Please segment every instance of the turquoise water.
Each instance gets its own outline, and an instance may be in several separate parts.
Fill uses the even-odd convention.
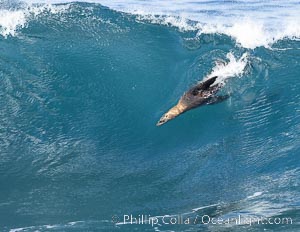
[[[25,3],[5,2],[1,5],[0,68],[0,231],[239,231],[299,231],[300,201],[299,159],[300,145],[300,67],[299,63],[300,45],[297,28],[299,21],[292,21],[294,26],[283,35],[272,34],[274,28],[255,29],[249,32],[258,38],[249,40],[238,27],[226,27],[210,33],[201,20],[185,20],[176,16],[121,13],[123,5],[107,7],[94,3],[78,3],[28,7]],[[219,104],[201,107],[188,112],[160,127],[154,126],[161,115],[172,106],[187,89],[205,77],[217,72],[227,82],[222,91],[231,96],[228,100]],[[263,224],[245,222],[216,225],[200,222],[203,215],[225,219],[232,218],[292,218],[292,224]],[[123,219],[130,214],[138,218],[141,214],[159,219],[158,225],[140,224],[131,224]],[[197,218],[196,223],[167,225],[161,221],[164,215]],[[205,4],[211,8],[225,4],[212,1]],[[299,2],[291,1],[291,8],[299,7]],[[237,8],[242,8],[243,2],[236,2]],[[227,17],[216,10],[216,14]]]

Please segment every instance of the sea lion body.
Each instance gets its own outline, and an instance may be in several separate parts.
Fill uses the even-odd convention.
[[[198,84],[187,91],[183,95],[180,99],[177,104],[161,117],[157,124],[159,126],[165,123],[183,113],[187,111],[202,105],[207,104],[212,104],[217,103],[224,100],[228,98],[228,96],[216,96],[216,93],[222,88],[222,84],[216,83],[217,76],[208,79]]]

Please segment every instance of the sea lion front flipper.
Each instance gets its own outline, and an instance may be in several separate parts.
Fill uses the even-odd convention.
[[[210,105],[219,103],[226,100],[231,96],[228,95],[224,95],[220,96],[216,96],[212,97],[208,100],[206,104]]]
[[[187,92],[189,92],[193,95],[195,96],[199,94],[199,92],[204,91],[209,89],[211,85],[215,82],[218,77],[219,76],[215,76],[211,78],[209,78],[209,79],[202,82],[192,88]]]
[[[207,80],[201,83],[201,90],[206,90],[215,82],[218,77],[219,76],[215,76],[211,78],[210,78]]]

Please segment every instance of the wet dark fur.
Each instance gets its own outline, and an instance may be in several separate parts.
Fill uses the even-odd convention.
[[[187,107],[187,110],[197,107],[204,104],[212,104],[217,103],[224,100],[228,98],[228,96],[215,96],[216,93],[220,90],[222,86],[221,84],[217,84],[213,85],[215,82],[217,78],[217,76],[215,76],[203,82],[202,82],[188,90],[181,98],[179,102],[181,104]]]

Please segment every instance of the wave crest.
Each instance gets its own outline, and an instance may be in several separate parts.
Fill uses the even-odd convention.
[[[7,38],[9,36],[15,36],[17,35],[17,31],[23,28],[27,27],[28,23],[29,20],[36,17],[41,14],[44,13],[56,14],[64,12],[68,10],[69,8],[69,4],[63,5],[42,4],[44,5],[26,5],[20,9],[0,9],[0,33],[3,37]]]
[[[296,40],[300,39],[300,31],[299,16],[292,13],[286,17],[273,19],[269,16],[264,18],[257,18],[255,16],[236,16],[238,14],[225,16],[220,13],[201,19],[192,21],[189,13],[185,14],[178,12],[178,14],[168,14],[168,12],[159,12],[148,10],[141,8],[140,10],[134,9],[125,9],[121,8],[116,10],[124,11],[134,16],[136,22],[159,24],[165,26],[169,26],[177,28],[182,32],[187,32],[191,31],[196,32],[196,37],[206,34],[220,34],[228,36],[234,39],[238,46],[249,49],[254,49],[261,46],[271,48],[273,44],[280,40],[287,39]],[[62,13],[71,13],[70,4],[51,4],[23,3],[21,9],[14,9],[0,8],[0,35],[6,38],[9,36],[16,36],[17,31],[28,26],[28,21],[33,18],[46,12],[53,14]],[[93,4],[88,7],[96,8],[101,5]],[[42,17],[49,17],[49,14],[46,14]],[[97,17],[94,14],[89,17]]]

